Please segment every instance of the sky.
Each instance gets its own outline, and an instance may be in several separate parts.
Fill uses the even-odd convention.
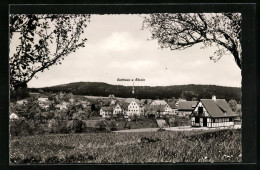
[[[202,44],[198,44],[185,50],[173,51],[165,48],[161,49],[156,40],[147,40],[151,38],[151,33],[149,29],[142,30],[142,26],[143,18],[137,15],[92,15],[86,31],[82,36],[87,38],[86,46],[69,55],[63,60],[61,65],[54,65],[42,73],[37,73],[38,79],[34,78],[28,83],[28,87],[43,87],[69,83],[74,82],[104,82],[110,84],[126,85],[127,86],[132,85],[132,82],[126,81],[116,81],[119,79],[145,79],[145,81],[136,81],[134,85],[147,86],[161,86],[191,84],[208,84],[237,87],[241,87],[241,71],[236,64],[232,55],[226,55],[215,63],[208,58],[214,54],[215,47],[209,47],[201,50]]]

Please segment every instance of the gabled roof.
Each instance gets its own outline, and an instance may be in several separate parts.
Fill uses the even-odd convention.
[[[199,101],[179,101],[178,104],[178,110],[185,110],[192,111],[196,106],[198,102]]]
[[[225,99],[218,99],[214,100],[210,99],[202,99],[200,100],[210,116],[215,117],[233,117],[237,116],[231,109]]]
[[[165,111],[165,105],[151,105],[150,108],[152,110],[158,112],[158,111],[163,112]]]
[[[153,103],[154,101],[154,105],[166,105],[168,103],[164,100],[154,100]]]
[[[169,102],[168,104],[171,109],[177,109],[176,102],[172,101],[173,102]]]
[[[127,98],[126,97],[125,102],[130,104],[133,100],[134,101],[139,104],[141,102],[137,99],[133,98]]]
[[[112,107],[102,107],[100,108],[104,111],[111,111],[112,113],[113,109]]]

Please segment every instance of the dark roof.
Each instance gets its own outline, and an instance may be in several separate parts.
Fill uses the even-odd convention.
[[[196,106],[198,102],[199,101],[179,101],[178,104],[178,110],[187,110],[192,111]]]
[[[169,102],[168,104],[171,109],[176,109],[177,108],[176,103],[177,102],[171,101],[173,102]]]
[[[152,110],[158,112],[158,111],[163,112],[165,111],[165,105],[151,105],[150,108]]]
[[[138,99],[132,98],[127,98],[126,97],[125,102],[130,104],[133,100],[134,101],[139,104],[140,104],[140,101]]]
[[[112,113],[113,109],[112,107],[102,107],[100,108],[104,111],[111,111]]]
[[[237,116],[231,109],[225,99],[215,99],[217,100],[209,99],[201,99],[201,101],[203,105],[207,111],[210,116],[215,117],[233,117]]]

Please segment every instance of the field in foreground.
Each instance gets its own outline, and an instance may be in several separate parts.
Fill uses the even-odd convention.
[[[151,163],[172,162],[170,163],[181,162],[238,162],[242,161],[242,154],[241,133],[241,129],[235,129],[231,130],[224,130],[200,132],[172,132],[166,131],[131,133],[96,133],[74,134],[42,135],[18,137],[12,137],[10,141],[10,162],[13,164],[38,163]]]

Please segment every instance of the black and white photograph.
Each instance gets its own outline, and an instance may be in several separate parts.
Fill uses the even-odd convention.
[[[169,163],[225,163],[242,161],[242,80],[242,29],[243,15],[239,12],[204,12],[199,13],[161,13],[127,14],[23,14],[9,13],[9,69],[10,96],[9,119],[9,165],[26,164],[120,164]]]

